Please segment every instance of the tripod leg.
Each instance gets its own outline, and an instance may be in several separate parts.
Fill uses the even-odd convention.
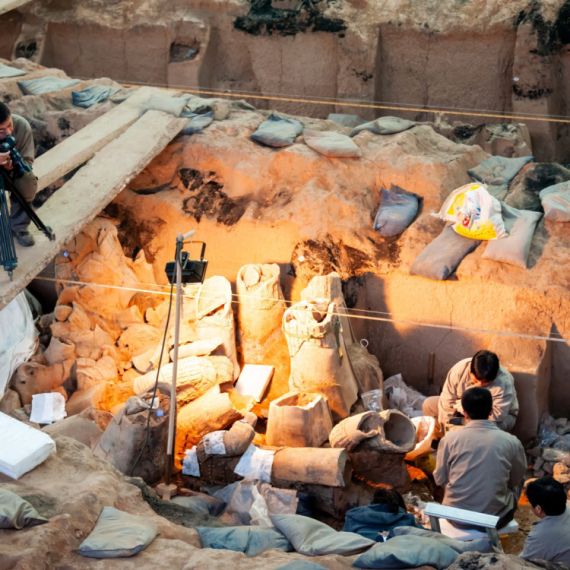
[[[4,181],[8,189],[11,193],[11,197],[16,199],[29,217],[39,230],[43,232],[51,241],[55,241],[55,234],[50,227],[45,225],[27,201],[23,197],[9,178],[3,175]]]
[[[17,267],[17,259],[11,226],[8,208],[8,203],[2,177],[0,177],[0,261],[12,281],[13,270]]]

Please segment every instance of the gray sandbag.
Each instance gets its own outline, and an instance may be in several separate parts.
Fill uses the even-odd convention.
[[[93,530],[79,547],[78,553],[83,556],[93,558],[123,558],[132,556],[143,550],[150,545],[158,533],[157,524],[145,518],[126,513],[111,507],[104,507]]]
[[[414,262],[410,270],[410,275],[417,275],[436,280],[445,280],[455,271],[464,257],[473,251],[480,245],[481,241],[468,238],[460,235],[453,229],[452,225],[448,225],[444,229],[441,234],[432,241],[418,256]]]
[[[181,118],[190,118],[190,121],[187,127],[184,128],[181,132],[181,134],[189,136],[195,134],[199,134],[214,121],[213,115],[214,114],[210,111],[204,114],[199,114],[187,112],[182,113]]]
[[[258,128],[251,136],[252,139],[264,145],[278,148],[292,145],[295,141],[296,137],[300,135],[303,129],[302,124],[298,121],[282,117],[273,112]]]
[[[43,524],[48,522],[48,520],[40,516],[30,503],[26,501],[17,495],[5,489],[0,489],[0,529],[15,529],[19,530],[25,527]]]
[[[330,158],[360,158],[362,154],[358,146],[353,142],[351,138],[345,135],[331,131],[319,131],[304,129],[303,134],[305,142],[310,148],[323,155]]]
[[[421,536],[398,536],[383,543],[379,543],[363,554],[353,563],[356,568],[394,569],[405,568],[415,568],[423,566],[428,566],[443,570],[455,562],[459,554],[448,546],[437,540]]]
[[[326,570],[326,568],[320,565],[313,562],[308,562],[305,560],[296,560],[278,567],[274,570]]]
[[[260,554],[268,550],[277,549],[287,552],[291,552],[293,548],[291,544],[283,534],[275,528],[271,527],[245,526],[233,527],[216,528],[206,527],[195,527],[200,536],[202,547],[215,549],[228,550],[245,553],[249,558]]]
[[[221,500],[203,493],[195,492],[190,496],[176,496],[171,499],[172,502],[190,509],[198,513],[207,514],[214,516],[218,516],[222,512],[226,505],[226,503]]]
[[[27,75],[26,71],[9,66],[0,63],[0,78],[6,78]]]
[[[509,183],[526,164],[533,160],[532,156],[513,158],[508,158],[500,156],[494,156],[484,161],[474,168],[468,171],[473,180],[485,184],[489,193],[499,200],[503,200],[508,191]]]
[[[360,553],[374,545],[374,541],[363,537],[355,533],[347,532],[337,532],[326,524],[311,518],[300,515],[274,515],[270,517],[275,527],[285,535],[296,551],[307,556],[315,556],[337,554],[347,556]]]
[[[526,269],[528,256],[530,251],[532,240],[536,226],[542,217],[542,213],[525,210],[520,210],[512,208],[504,203],[501,203],[502,214],[505,228],[509,235],[504,238],[489,241],[482,256],[483,259],[493,260],[517,266]]]
[[[152,95],[143,105],[139,116],[143,116],[146,112],[151,110],[158,111],[170,114],[176,117],[180,117],[188,100],[183,97],[179,97],[175,98],[164,95]]]
[[[94,84],[80,91],[72,91],[72,101],[74,105],[83,108],[88,108],[97,103],[106,101],[118,91],[118,88],[111,87],[104,85]]]
[[[471,552],[489,553],[494,552],[491,542],[486,538],[482,538],[470,541],[460,541],[431,530],[409,526],[400,526],[392,529],[390,536],[420,536],[436,540],[448,546],[458,553]]]
[[[327,119],[336,123],[342,126],[347,127],[354,128],[366,122],[357,115],[349,114],[340,114],[330,113],[327,118]]]
[[[566,222],[570,221],[570,182],[563,182],[546,188],[540,191],[540,197],[542,206],[545,212],[545,218],[550,221],[561,222]]]
[[[417,213],[419,205],[419,197],[415,194],[396,193],[394,190],[399,190],[397,186],[392,186],[391,190],[382,189],[381,202],[374,223],[374,230],[384,236],[389,237],[401,234],[410,225]]]
[[[70,79],[65,79],[57,77],[43,77],[38,79],[18,81],[18,85],[25,95],[38,95],[71,87],[81,82],[80,80]]]
[[[354,137],[359,133],[365,130],[370,131],[378,135],[389,135],[399,133],[407,130],[415,126],[415,122],[396,117],[386,116],[387,117],[382,117],[370,122],[364,123],[358,126],[351,132],[350,137]]]
[[[543,208],[541,203],[540,192],[545,189],[554,185],[570,181],[570,169],[555,163],[533,163],[528,165],[522,170],[517,175],[511,182],[509,186],[509,190],[504,200],[507,205],[522,210],[529,210],[543,213]]]

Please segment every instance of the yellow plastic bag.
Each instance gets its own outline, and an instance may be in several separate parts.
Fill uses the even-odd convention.
[[[452,192],[446,199],[439,213],[440,218],[454,223],[454,228],[457,233],[465,237],[478,240],[492,240],[508,236],[503,221],[500,202],[489,193],[483,184],[475,183],[470,183]]]

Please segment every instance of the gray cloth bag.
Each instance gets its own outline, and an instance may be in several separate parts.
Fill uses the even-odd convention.
[[[26,501],[17,495],[5,489],[0,489],[0,529],[14,529],[19,530],[25,527],[47,523],[48,520],[40,516],[30,503]]]

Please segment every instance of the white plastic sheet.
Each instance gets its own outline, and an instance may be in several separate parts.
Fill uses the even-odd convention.
[[[224,434],[228,432],[225,430],[220,430],[209,433],[202,438],[202,442],[204,446],[204,451],[206,455],[226,455],[226,450],[225,445],[223,440]]]
[[[435,417],[419,416],[411,419],[416,429],[416,439],[417,443],[415,448],[405,456],[405,460],[411,461],[422,455],[429,453],[431,449],[431,445],[434,439],[435,423]]]
[[[37,344],[37,337],[32,315],[24,293],[20,292],[0,313],[0,400],[3,396],[7,385],[14,371],[23,363],[29,360],[36,350]]]
[[[17,479],[45,461],[56,449],[56,445],[49,435],[5,414],[0,413],[0,472],[12,478]]]
[[[197,449],[195,445],[190,449],[186,450],[185,455],[183,461],[182,474],[188,475],[196,477],[200,477],[200,471],[199,464],[197,456]]]
[[[388,398],[390,408],[399,410],[410,417],[416,417],[423,416],[422,405],[426,397],[404,383],[401,373],[384,380],[384,388]]]
[[[267,483],[271,483],[271,474],[275,451],[267,450],[262,450],[251,444],[245,452],[234,470],[235,473],[245,478],[257,479]]]
[[[45,393],[41,394],[32,395],[32,409],[29,421],[40,424],[50,424],[64,419],[67,415],[65,408],[65,400],[62,394],[58,393]]]

